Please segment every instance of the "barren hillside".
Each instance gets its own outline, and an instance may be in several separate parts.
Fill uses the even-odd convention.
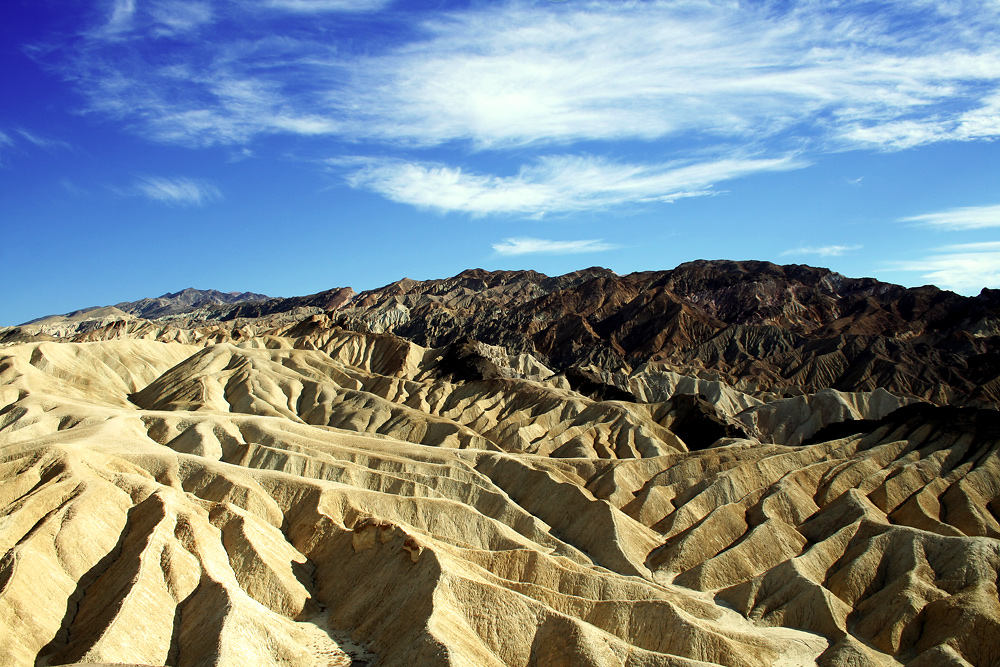
[[[359,296],[336,290],[283,311],[268,300],[219,305],[221,316],[148,320],[133,314],[74,332],[63,321],[54,341],[41,325],[8,331],[0,355],[0,595],[0,664],[13,666],[118,663],[161,666],[548,665],[912,666],[1000,664],[1000,415],[981,406],[996,403],[996,294],[969,299],[930,288],[910,290],[815,269],[748,263],[695,263],[671,271],[620,277],[600,269],[550,279],[539,274],[469,272],[445,281],[403,281]],[[253,317],[224,315],[252,305]]]

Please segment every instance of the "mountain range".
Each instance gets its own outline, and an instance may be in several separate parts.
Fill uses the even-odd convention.
[[[404,280],[361,293],[343,287],[292,299],[194,290],[56,316],[0,330],[0,628],[0,665],[69,665],[362,667],[366,665],[525,666],[529,665],[922,667],[1000,664],[1000,453],[998,291],[967,297],[929,287],[910,289],[808,266],[701,260],[671,270],[620,275],[598,267],[551,278],[531,271],[468,271],[443,280]]]
[[[879,389],[940,404],[1000,408],[1000,290],[984,289],[977,297],[965,297],[933,287],[905,288],[868,278],[852,279],[825,269],[798,265],[780,266],[764,262],[695,261],[670,270],[621,275],[596,267],[552,278],[532,271],[467,271],[448,279],[420,281],[405,279],[358,294],[350,288],[337,288],[304,297],[270,298],[259,294],[188,290],[160,297],[46,318],[0,332],[0,341],[55,334],[64,339],[95,340],[129,334],[174,339],[209,326],[223,338],[247,327],[258,334],[319,314],[307,325],[314,330],[337,327],[353,331],[393,334],[427,347],[441,347],[465,338],[531,355],[559,370],[594,367],[606,376],[606,382],[628,392],[626,377],[644,364],[659,363],[680,374],[716,380],[750,394],[792,395],[832,388],[847,392]],[[94,318],[81,320],[81,314],[94,313]]]

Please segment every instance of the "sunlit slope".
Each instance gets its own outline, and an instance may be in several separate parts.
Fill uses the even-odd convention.
[[[654,401],[669,371],[707,383],[723,381],[728,388],[767,402],[769,395],[797,396],[832,389],[847,393],[885,391],[942,405],[999,408],[1000,400],[1000,291],[987,289],[971,298],[931,286],[908,288],[867,278],[849,278],[823,268],[754,261],[696,260],[669,270],[620,275],[598,267],[551,277],[531,271],[487,271],[472,268],[450,278],[417,281],[405,279],[358,294],[348,288],[335,288],[313,295],[285,298],[188,290],[172,295],[52,317],[17,327],[0,328],[0,344],[58,338],[77,342],[140,338],[204,345],[210,343],[259,343],[267,338],[335,338],[345,329],[366,334],[392,334],[425,347],[444,348],[464,338],[499,346],[562,372],[595,367],[618,378],[617,388]],[[632,374],[645,365],[659,368],[652,386]]]
[[[670,430],[680,404],[660,381],[656,404],[592,400],[525,355],[496,358],[521,376],[462,381],[444,367],[447,351],[421,348],[396,337],[339,332],[322,339],[258,338],[199,346],[138,340],[0,347],[0,623],[8,640],[0,643],[0,664],[138,663],[152,665],[349,665],[352,657],[385,665],[988,665],[1000,662],[1000,540],[1000,422],[992,413],[912,406],[832,440],[796,447],[732,438],[696,452]],[[848,394],[785,405],[755,402],[719,387],[719,415],[734,419],[746,409],[770,410],[754,424],[767,432],[783,413],[798,429],[834,404],[856,418],[880,419],[892,398]]]

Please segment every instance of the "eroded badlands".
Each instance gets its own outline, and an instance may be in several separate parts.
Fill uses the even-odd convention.
[[[631,372],[626,386],[645,402],[593,399],[531,356],[484,345],[477,348],[505,377],[457,379],[448,348],[424,348],[392,335],[356,333],[334,328],[321,333],[188,343],[145,340],[19,344],[0,348],[0,622],[0,664],[13,666],[118,663],[179,666],[327,665],[703,665],[1000,665],[1000,454],[1000,419],[994,411],[937,407],[879,391],[762,398],[650,364]],[[678,433],[706,433],[710,422],[729,435],[709,443],[686,442]]]

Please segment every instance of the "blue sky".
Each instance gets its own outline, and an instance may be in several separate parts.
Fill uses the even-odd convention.
[[[7,280],[0,302],[0,326],[71,309],[154,296],[189,286],[289,296],[341,286],[367,289],[399,279],[447,277],[467,268],[534,269],[551,275],[600,264],[621,273],[666,268],[697,258],[755,259],[807,264],[908,285],[934,284],[969,295],[1000,281],[1000,1],[900,0],[895,2],[678,0],[673,2],[348,0],[5,0],[0,27],[0,257]]]

